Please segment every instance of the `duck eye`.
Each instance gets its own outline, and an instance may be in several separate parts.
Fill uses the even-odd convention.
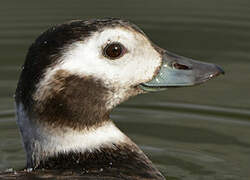
[[[115,43],[108,44],[104,49],[103,51],[103,55],[108,58],[111,59],[116,59],[120,57],[125,53],[125,49],[123,45],[119,43],[115,42]]]

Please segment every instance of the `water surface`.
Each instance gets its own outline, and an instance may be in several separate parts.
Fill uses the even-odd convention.
[[[186,88],[172,89],[159,93],[146,94],[131,99],[114,110],[112,118],[122,130],[128,134],[146,153],[163,173],[171,179],[177,179],[194,180],[198,179],[209,180],[213,179],[224,180],[240,180],[249,179],[250,155],[250,74],[250,1],[244,0],[223,0],[219,1],[213,0],[208,1],[192,0],[181,1],[169,0],[148,1],[142,0],[116,1],[112,0],[100,1],[95,0],[89,1],[63,1],[55,0],[33,1],[29,0],[25,1],[2,0],[0,8],[0,143],[0,170],[12,167],[16,169],[23,167],[25,163],[25,155],[21,145],[20,136],[15,121],[13,96],[21,66],[24,60],[28,47],[38,35],[52,25],[73,19],[84,19],[113,16],[127,19],[139,25],[155,43],[173,52],[200,60],[218,64],[226,70],[226,76],[220,77],[201,86]]]

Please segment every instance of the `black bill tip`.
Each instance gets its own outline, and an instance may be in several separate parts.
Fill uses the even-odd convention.
[[[223,74],[224,76],[225,72],[220,66],[216,65],[216,66],[218,70],[218,75],[221,74]]]

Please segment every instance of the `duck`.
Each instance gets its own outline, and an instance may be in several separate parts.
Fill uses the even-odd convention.
[[[17,171],[13,174],[7,173],[0,175],[4,177],[56,177],[66,176],[83,179],[94,179],[161,180],[166,179],[137,145],[115,125],[110,118],[110,114],[115,107],[130,98],[140,94],[165,90],[174,87],[180,87],[191,86],[203,83],[225,72],[220,67],[214,64],[201,62],[172,53],[154,44],[139,27],[129,21],[118,18],[103,18],[105,19],[75,20],[53,26],[39,36],[29,48],[21,73],[15,94],[15,98],[17,121],[26,155],[27,162],[24,170]]]

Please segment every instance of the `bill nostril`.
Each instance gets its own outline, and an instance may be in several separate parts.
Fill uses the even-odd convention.
[[[174,69],[185,70],[190,70],[191,68],[185,65],[177,63],[178,62],[173,62],[172,65],[172,67],[176,68]]]

